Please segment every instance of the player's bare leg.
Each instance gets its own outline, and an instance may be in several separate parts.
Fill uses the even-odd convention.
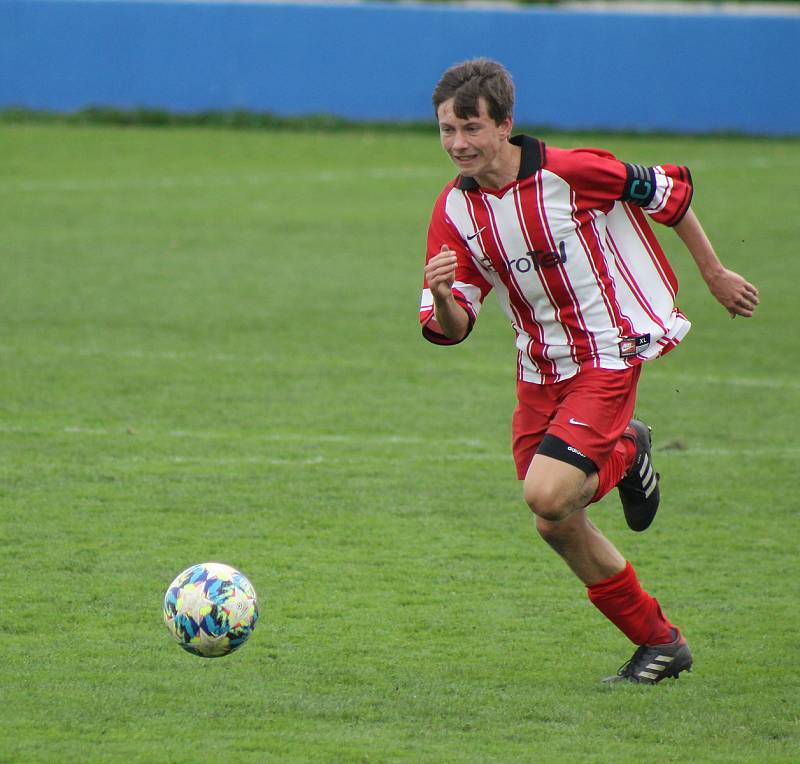
[[[625,569],[626,561],[614,546],[589,520],[585,508],[597,490],[598,480],[596,472],[588,476],[581,469],[551,457],[537,454],[532,461],[524,482],[524,492],[525,500],[536,515],[536,528],[542,537],[565,561],[582,582],[588,586],[607,579]]]
[[[585,507],[595,495],[599,482],[597,473],[586,475],[580,468],[538,453],[532,461],[524,482],[524,497],[536,516],[537,530],[546,542],[558,553],[587,587],[589,598],[595,606],[639,647],[631,658],[615,676],[606,678],[605,682],[624,681],[655,684],[668,677],[678,677],[683,670],[691,670],[692,656],[684,637],[665,617],[657,601],[641,588],[634,570],[613,545],[588,519]]]

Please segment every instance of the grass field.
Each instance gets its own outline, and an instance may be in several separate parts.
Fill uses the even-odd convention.
[[[592,513],[689,638],[696,656],[694,673],[656,687],[599,685],[634,649],[591,607],[580,584],[536,535],[511,464],[508,434],[515,384],[512,334],[492,300],[467,344],[441,349],[423,342],[416,323],[425,231],[433,199],[452,172],[432,133],[302,132],[0,125],[0,441],[1,445],[0,762],[614,762],[788,762],[800,759],[798,724],[798,446],[800,420],[797,183],[800,141],[545,135],[556,145],[604,145],[631,162],[686,162],[694,171],[697,211],[727,264],[758,284],[763,300],[756,319],[734,321],[712,300],[671,230],[658,231],[681,278],[681,305],[695,325],[681,349],[646,368],[638,412],[652,424],[664,499],[656,525],[642,536],[627,532],[615,495],[604,500]],[[160,622],[163,593],[177,571],[206,559],[240,566],[260,592],[263,617],[250,643],[231,657],[207,662],[180,651]]]

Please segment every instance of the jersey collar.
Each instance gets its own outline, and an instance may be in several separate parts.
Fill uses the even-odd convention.
[[[521,160],[517,180],[523,180],[530,177],[540,170],[545,160],[545,145],[542,141],[527,135],[521,134],[510,138],[509,143],[521,147]],[[475,179],[469,176],[459,176],[455,184],[458,189],[464,191],[478,190],[480,187]]]

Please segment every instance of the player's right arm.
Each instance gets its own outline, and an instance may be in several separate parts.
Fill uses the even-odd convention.
[[[441,193],[434,207],[427,235],[423,290],[421,296],[419,317],[423,336],[429,342],[440,345],[453,345],[462,341],[471,333],[485,297],[493,287],[479,271],[461,233],[448,213],[447,200],[454,187],[450,184]]]
[[[470,327],[470,322],[468,312],[456,302],[452,289],[456,277],[457,258],[455,251],[449,248],[447,244],[442,244],[440,251],[428,260],[424,270],[425,280],[433,298],[434,316],[432,320],[439,326],[432,327],[454,342],[461,342],[466,336]]]

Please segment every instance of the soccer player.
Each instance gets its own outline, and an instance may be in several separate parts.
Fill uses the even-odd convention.
[[[420,318],[424,338],[445,346],[463,341],[472,330],[486,295],[493,289],[515,332],[517,353],[517,403],[512,422],[513,455],[525,500],[535,514],[537,531],[587,587],[589,600],[638,647],[630,660],[609,681],[655,683],[691,668],[692,655],[681,630],[667,619],[656,599],[642,589],[633,567],[587,517],[587,507],[617,486],[627,524],[637,532],[649,527],[659,506],[659,476],[652,463],[650,427],[632,416],[641,364],[670,351],[686,336],[691,324],[675,305],[677,280],[646,218],[674,228],[692,256],[711,293],[733,316],[751,316],[758,302],[757,288],[721,264],[691,207],[692,179],[686,167],[665,164],[651,167],[622,162],[602,149],[558,149],[527,135],[512,136],[514,89],[511,77],[502,64],[478,58],[447,69],[434,91],[433,100],[442,146],[460,173],[437,198],[429,227]]]

